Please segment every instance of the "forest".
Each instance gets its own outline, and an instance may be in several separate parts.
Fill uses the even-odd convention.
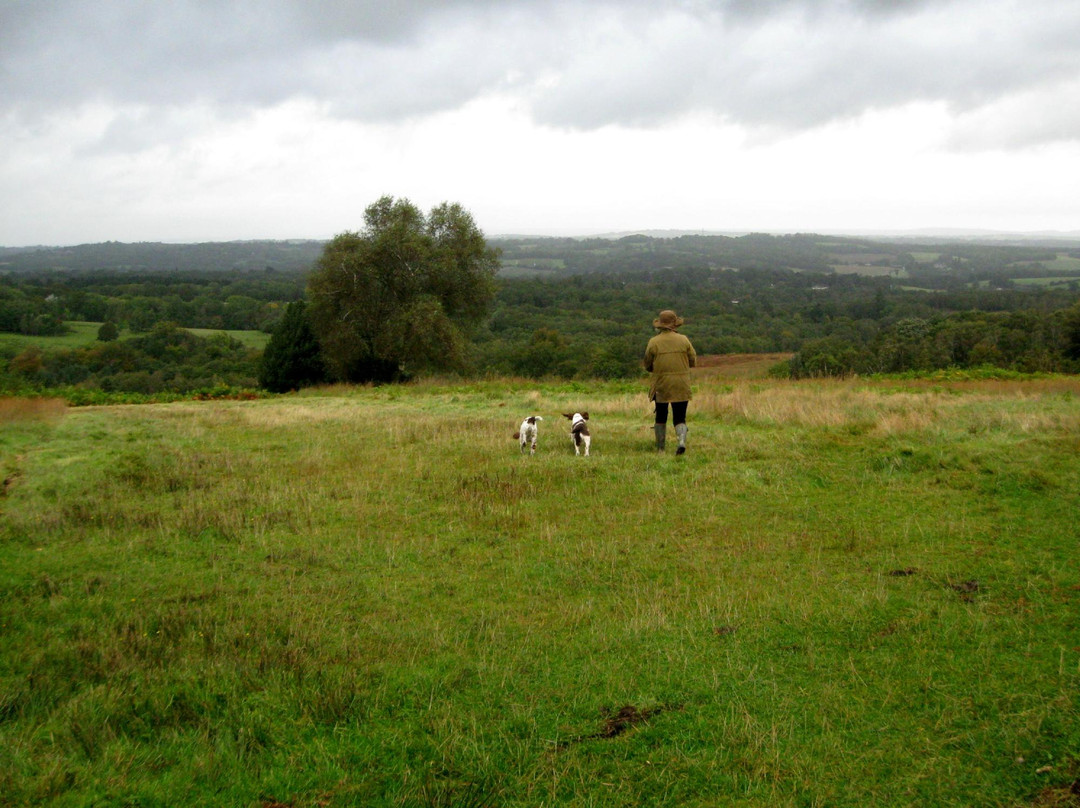
[[[952,368],[992,368],[1013,372],[1080,372],[1080,244],[1067,242],[1003,242],[860,239],[834,236],[750,234],[743,236],[686,235],[667,237],[634,235],[617,238],[509,238],[488,240],[501,253],[496,293],[489,315],[473,332],[465,374],[477,376],[512,375],[533,378],[632,378],[640,374],[640,356],[658,310],[671,307],[687,320],[683,329],[700,354],[787,353],[792,357],[775,372],[795,376],[922,372]],[[77,389],[147,394],[256,387],[261,351],[224,333],[238,331],[274,332],[289,303],[304,300],[311,268],[324,244],[316,240],[182,245],[112,243],[71,248],[0,249],[0,386],[6,391]],[[63,336],[73,323],[104,324],[92,345],[43,347],[4,340],[3,333],[45,337]],[[188,329],[222,332],[198,337]]]

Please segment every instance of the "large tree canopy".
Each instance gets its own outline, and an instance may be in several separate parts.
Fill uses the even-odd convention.
[[[442,203],[426,216],[409,201],[383,197],[365,210],[365,231],[341,233],[327,244],[308,282],[310,319],[320,341],[327,365],[338,378],[348,381],[386,380],[421,370],[445,370],[462,366],[468,330],[483,318],[494,295],[494,278],[498,268],[498,252],[490,248],[468,212],[458,204]]]

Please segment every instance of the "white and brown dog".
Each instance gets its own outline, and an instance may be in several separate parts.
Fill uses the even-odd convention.
[[[513,438],[520,441],[520,451],[523,453],[528,445],[530,455],[535,454],[537,445],[538,431],[538,427],[537,422],[543,420],[542,416],[529,416],[522,421],[519,432],[514,432]]]
[[[563,416],[571,421],[570,433],[576,455],[580,454],[583,447],[585,456],[589,456],[590,451],[591,439],[587,423],[589,418],[588,412],[577,412],[573,413],[563,413]]]

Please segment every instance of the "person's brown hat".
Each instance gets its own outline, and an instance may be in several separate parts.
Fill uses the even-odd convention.
[[[653,326],[658,329],[675,330],[684,324],[684,319],[671,310],[664,310],[659,313],[658,318],[653,321]]]

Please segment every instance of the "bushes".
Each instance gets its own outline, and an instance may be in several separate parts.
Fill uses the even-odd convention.
[[[837,337],[827,337],[808,341],[803,347],[789,362],[790,374],[795,378],[840,376],[847,376],[860,371],[867,366],[866,352],[858,349],[851,343]]]
[[[474,346],[471,364],[473,372],[490,375],[510,375],[536,379],[548,377],[567,379],[583,379],[588,378],[611,379],[634,378],[641,374],[641,357],[644,351],[644,342],[631,337],[600,338],[578,334],[568,337],[553,329],[542,328],[536,330],[527,341],[517,340],[510,342],[499,339],[488,339]]]
[[[257,353],[224,334],[201,338],[172,324],[158,324],[146,335],[122,341],[100,342],[86,348],[48,352],[30,347],[8,361],[5,388],[46,389],[80,387],[112,393],[135,393],[146,395],[165,393],[184,393],[220,387],[235,388],[255,387]]]
[[[105,342],[110,342],[116,340],[119,336],[119,330],[115,323],[111,321],[105,321],[99,328],[97,334],[98,341]]]
[[[832,337],[806,341],[791,361],[791,373],[795,378],[875,373],[933,372],[949,368],[997,368],[1025,373],[1074,372],[1080,369],[1080,361],[1073,357],[1070,326],[1078,316],[1075,307],[1070,310],[998,312],[971,311],[930,319],[904,317],[882,331],[867,345]]]

